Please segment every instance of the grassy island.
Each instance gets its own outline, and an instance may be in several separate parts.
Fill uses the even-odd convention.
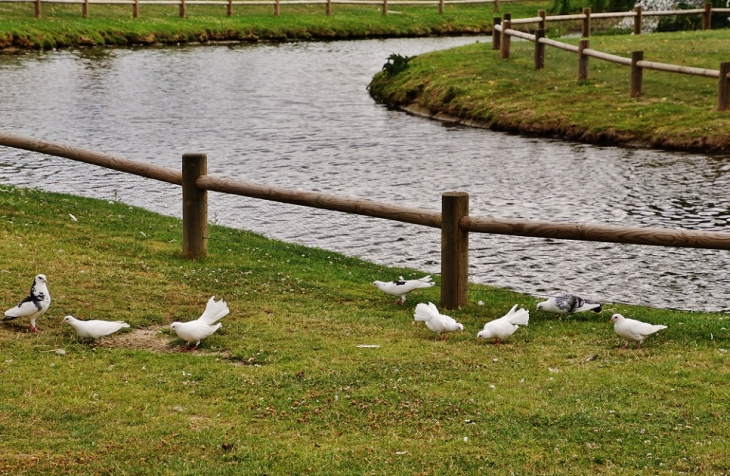
[[[485,286],[471,285],[469,306],[451,313],[466,329],[440,342],[423,324],[412,325],[415,303],[438,300],[439,286],[414,292],[402,307],[370,285],[373,280],[421,276],[416,270],[387,268],[325,251],[273,241],[248,232],[216,226],[210,228],[210,257],[196,262],[181,259],[181,221],[122,204],[2,186],[0,193],[1,298],[7,310],[27,293],[35,273],[46,273],[54,303],[37,324],[42,334],[29,333],[26,322],[4,322],[0,328],[0,471],[7,474],[42,475],[160,474],[169,475],[308,474],[721,474],[730,468],[729,322],[724,314],[683,312],[606,303],[602,314],[585,313],[566,319],[535,309],[536,298]],[[181,352],[183,342],[167,331],[169,322],[197,319],[212,294],[227,301],[231,309],[220,330],[193,352]],[[515,302],[531,310],[531,321],[500,346],[474,339],[485,322],[503,315]],[[613,312],[669,327],[648,339],[642,350],[623,349],[608,320]],[[132,326],[94,346],[80,340],[62,320],[69,313],[81,319],[125,320]]]
[[[407,62],[407,67],[396,74],[378,73],[370,85],[371,94],[378,100],[416,112],[498,130],[601,144],[631,144],[677,150],[726,153],[730,150],[730,111],[717,111],[718,80],[709,78],[647,70],[644,74],[642,98],[629,98],[630,67],[590,58],[588,81],[577,81],[577,54],[547,47],[544,70],[534,70],[534,43],[513,40],[510,59],[501,59],[490,43],[479,43],[453,49],[421,55]],[[691,31],[634,35],[596,36],[590,39],[590,48],[604,52],[630,58],[632,51],[644,51],[644,60],[718,70],[721,62],[729,60],[730,29],[713,31]],[[560,39],[566,43],[577,45],[580,38]]]

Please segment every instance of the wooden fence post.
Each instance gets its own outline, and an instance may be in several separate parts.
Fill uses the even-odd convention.
[[[730,80],[728,76],[730,73],[730,62],[722,62],[719,69],[720,73],[719,78],[718,103],[718,110],[723,111],[730,110]]]
[[[207,211],[207,191],[198,188],[195,181],[202,175],[207,175],[207,156],[203,154],[183,154],[182,160],[183,218],[183,257],[191,259],[203,258],[207,256],[207,249],[208,233],[207,226],[208,222]]]
[[[280,9],[279,0],[275,0],[274,9],[274,13],[275,17],[279,17],[280,15]]]
[[[383,16],[386,16],[388,12],[388,5],[387,0],[383,0],[383,4],[382,11]]]
[[[227,9],[227,15],[228,17],[232,17],[233,13],[233,5],[232,0],[228,0]]]
[[[535,31],[535,42],[534,61],[536,70],[543,69],[544,67],[545,44],[540,42],[540,39],[545,37],[545,29],[540,28]]]
[[[638,62],[643,60],[643,51],[632,51],[631,66],[630,93],[630,98],[637,98],[642,96],[642,87],[643,69],[637,65]]]
[[[635,16],[634,17],[633,34],[637,35],[641,34],[642,28],[642,14],[643,10],[641,5],[634,7]]]
[[[711,29],[712,7],[712,3],[710,2],[705,2],[704,4],[703,23],[703,30],[709,30]]]
[[[501,25],[501,17],[493,17],[492,40],[492,50],[500,50],[501,41],[501,33],[494,28],[498,25]]]
[[[332,12],[332,2],[331,0],[327,0],[326,7],[326,16],[331,16]]]
[[[585,17],[582,22],[582,37],[591,37],[591,8],[585,7],[582,12]]]
[[[451,310],[467,304],[468,300],[468,232],[461,229],[459,223],[461,218],[469,215],[469,194],[462,192],[447,192],[442,195],[442,241],[441,264],[441,306]]]
[[[511,20],[505,20],[502,24],[501,40],[500,49],[500,54],[502,59],[508,59],[510,56],[510,41],[511,37],[506,34],[506,30],[511,28]]]
[[[583,50],[589,48],[589,40],[579,40],[578,59],[578,81],[583,81],[587,80],[588,76],[589,56],[584,54],[583,55]]]
[[[34,18],[36,18],[36,19],[41,17],[41,2],[40,0],[36,0],[34,4]]]
[[[541,19],[538,24],[538,29],[541,29],[546,30],[546,10],[539,10],[538,13],[538,17],[542,18]]]
[[[186,11],[185,0],[180,0],[179,12],[179,16],[184,19],[186,15]]]
[[[133,18],[138,18],[139,16],[139,0],[134,0],[133,9]]]
[[[444,0],[439,0],[439,15],[443,15],[444,5]]]
[[[89,0],[84,0],[83,4],[82,5],[82,17],[84,18],[88,18],[89,12]]]
[[[493,0],[493,12],[499,12],[499,0]]]

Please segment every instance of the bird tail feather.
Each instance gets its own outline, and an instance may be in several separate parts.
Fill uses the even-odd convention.
[[[15,309],[11,309],[7,311],[6,311],[4,315],[3,321],[4,321],[12,320],[20,316],[11,313]]]
[[[529,310],[521,309],[515,312],[513,312],[515,308],[514,307],[508,316],[508,320],[511,324],[516,325],[524,325],[524,326],[528,325],[529,319]]]
[[[225,301],[221,300],[215,302],[215,296],[212,296],[208,302],[205,311],[198,320],[204,322],[209,325],[213,325],[219,320],[226,316],[230,311]]]
[[[414,316],[414,320],[417,321],[429,322],[432,318],[440,316],[438,310],[434,304],[429,302],[428,304],[420,303],[416,306]]]

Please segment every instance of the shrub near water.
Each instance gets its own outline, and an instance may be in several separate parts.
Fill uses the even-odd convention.
[[[485,286],[470,285],[470,305],[451,313],[467,330],[440,341],[423,325],[411,325],[416,302],[438,302],[439,286],[413,292],[403,307],[371,286],[372,280],[424,275],[409,269],[391,269],[333,253],[269,240],[251,233],[215,226],[210,229],[210,257],[196,262],[180,259],[181,221],[120,204],[5,187],[0,190],[1,297],[7,308],[15,304],[37,272],[46,272],[54,303],[38,324],[43,334],[27,333],[25,322],[4,323],[0,330],[0,469],[9,474],[410,474],[534,474],[721,473],[729,468],[727,321],[724,314],[692,313],[607,304],[603,315],[584,314],[565,319],[535,311],[535,298]],[[184,343],[164,329],[172,321],[198,318],[211,294],[228,301],[231,310],[220,331],[204,341],[199,352],[178,352]],[[84,319],[126,320],[134,328],[93,347],[78,341],[69,327],[59,324],[66,313]],[[530,323],[499,346],[475,340],[485,321],[501,316],[516,302],[532,310]],[[625,349],[607,321],[613,312],[670,327],[646,340],[643,350]],[[117,338],[133,336],[139,328],[162,329],[157,348],[119,347]]]

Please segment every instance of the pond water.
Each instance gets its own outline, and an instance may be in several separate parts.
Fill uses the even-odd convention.
[[[473,37],[376,40],[141,49],[95,49],[0,57],[0,114],[3,131],[110,153],[178,169],[182,153],[206,152],[211,174],[261,183],[439,211],[442,192],[468,191],[472,215],[555,221],[730,231],[729,157],[586,145],[524,137],[440,123],[387,108],[374,102],[365,87],[391,53],[411,55],[489,39]],[[730,281],[730,255],[727,251],[691,250],[472,234],[470,238],[470,280],[540,296],[567,291],[603,301],[706,311],[728,310],[724,295]],[[440,272],[440,232],[436,229],[252,199],[210,193],[210,219],[216,223],[251,230],[273,238],[336,251],[386,265],[406,266],[432,273]],[[120,201],[170,215],[181,216],[181,193],[178,187],[49,156],[0,147],[0,182]]]

